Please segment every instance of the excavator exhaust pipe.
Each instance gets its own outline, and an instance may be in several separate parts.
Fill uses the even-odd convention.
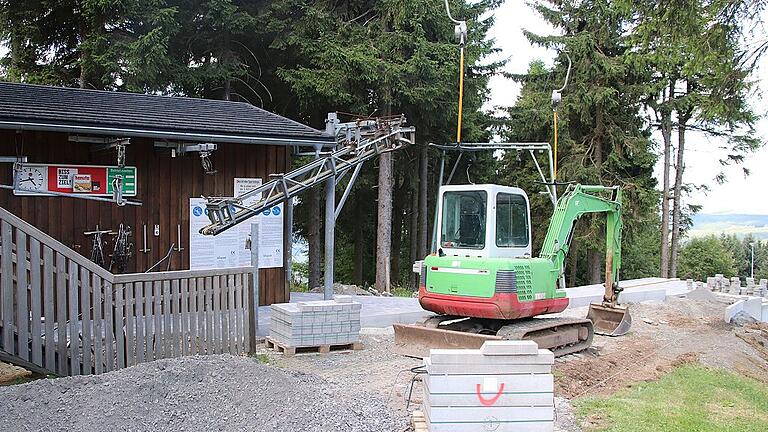
[[[610,336],[620,336],[624,335],[630,330],[632,323],[632,319],[628,307],[603,304],[595,304],[591,304],[587,315],[587,319],[591,320],[593,324],[595,333]]]

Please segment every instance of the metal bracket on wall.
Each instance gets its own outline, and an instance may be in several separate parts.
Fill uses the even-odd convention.
[[[177,245],[175,250],[178,252],[182,252],[184,249],[181,245],[181,225],[179,224],[177,224],[177,241],[176,245]]]
[[[146,246],[148,246],[147,237],[147,225],[143,223],[143,247],[140,251],[146,254],[150,252],[152,250]]]

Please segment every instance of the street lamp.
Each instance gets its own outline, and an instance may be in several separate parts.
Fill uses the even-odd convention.
[[[754,250],[755,244],[754,242],[750,242],[751,250],[751,278],[754,279]]]

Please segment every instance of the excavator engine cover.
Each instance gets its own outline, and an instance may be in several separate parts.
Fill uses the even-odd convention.
[[[610,336],[621,336],[625,334],[630,330],[632,323],[632,319],[628,307],[600,304],[591,304],[587,315],[587,319],[591,320],[593,324],[595,333]]]

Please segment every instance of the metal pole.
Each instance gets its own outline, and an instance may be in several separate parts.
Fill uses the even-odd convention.
[[[325,263],[324,286],[324,299],[329,300],[333,299],[334,264],[335,224],[335,177],[332,176],[326,180],[325,224]]]
[[[751,249],[751,278],[754,279],[754,249],[755,243],[753,242],[750,243]]]
[[[436,196],[435,210],[433,227],[432,238],[431,252],[434,253],[437,251],[437,238],[438,226],[437,228],[439,202],[436,201],[439,199],[439,189],[443,183],[443,179],[445,163],[445,150],[443,150],[441,158],[440,168],[439,173],[439,179],[438,188]],[[423,178],[422,181],[426,181]]]
[[[260,296],[259,277],[259,255],[258,251],[259,239],[259,225],[256,223],[251,223],[251,255],[252,277],[252,283],[250,289],[249,296],[251,300],[249,319],[249,325],[250,329],[249,336],[249,346],[251,352],[255,352],[258,339],[259,325],[259,300]]]
[[[286,225],[285,234],[285,244],[286,250],[284,251],[285,263],[284,261],[287,292],[286,302],[290,300],[290,285],[292,281],[292,251],[293,229],[293,213],[294,209],[293,202],[293,198],[289,198],[285,203],[285,221]]]

